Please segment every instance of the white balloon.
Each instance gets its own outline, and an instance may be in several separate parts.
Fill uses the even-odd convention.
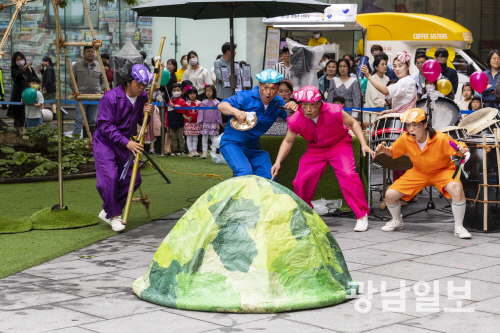
[[[49,122],[53,120],[53,114],[51,110],[47,109],[42,109],[42,117],[44,122]]]

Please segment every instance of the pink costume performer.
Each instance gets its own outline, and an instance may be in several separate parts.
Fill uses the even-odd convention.
[[[347,203],[355,214],[358,220],[355,231],[366,231],[368,227],[367,217],[369,209],[361,180],[355,169],[355,162],[352,147],[352,138],[348,131],[346,124],[352,127],[353,131],[361,137],[360,141],[363,152],[373,153],[366,144],[361,129],[356,133],[359,125],[351,116],[344,112],[341,105],[325,103],[321,101],[321,95],[318,89],[312,86],[306,86],[294,93],[294,98],[300,103],[298,111],[288,118],[288,133],[280,148],[276,162],[272,170],[273,175],[277,174],[274,169],[283,160],[290,150],[296,135],[301,135],[308,143],[306,152],[300,160],[297,174],[293,184],[295,193],[312,207],[311,203],[319,180],[325,171],[328,163],[333,167],[339,182],[341,190]]]

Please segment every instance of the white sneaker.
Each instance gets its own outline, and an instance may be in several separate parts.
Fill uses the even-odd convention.
[[[402,215],[400,218],[396,220],[392,219],[384,225],[381,229],[383,231],[394,231],[403,229]]]
[[[207,154],[209,154],[205,151],[204,153],[203,151],[202,159],[207,159]]]
[[[101,210],[101,211],[98,216],[100,219],[109,224],[110,224],[110,221],[107,217],[106,219],[107,212],[106,214],[105,210]]]
[[[458,237],[462,239],[471,239],[472,236],[471,235],[463,226],[457,226],[459,227],[455,227],[454,234],[454,236]]]
[[[110,225],[111,225],[113,231],[117,232],[122,230],[125,229],[125,225],[123,225],[121,216],[112,217],[111,219],[106,218],[107,213],[103,210],[99,213],[98,217],[105,222]]]
[[[126,226],[123,224],[122,219],[120,216],[115,216],[117,217],[112,217],[110,220],[110,224],[112,228],[113,231],[118,232],[124,230]]]
[[[368,221],[368,215],[365,215],[365,216],[357,220],[356,224],[354,228],[354,231],[361,232],[367,231],[369,226]]]

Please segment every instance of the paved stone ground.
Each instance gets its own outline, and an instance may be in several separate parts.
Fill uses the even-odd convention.
[[[362,233],[353,232],[354,218],[329,216],[324,219],[340,245],[354,280],[364,283],[362,296],[332,307],[277,314],[225,314],[176,310],[145,302],[134,295],[131,288],[132,282],[144,273],[159,245],[184,212],[179,212],[48,262],[0,280],[0,332],[66,332],[70,333],[99,332],[269,332],[409,332],[495,332],[500,323],[500,233],[473,233],[472,240],[461,240],[453,236],[453,222],[451,214],[433,211],[407,217],[403,231],[384,233],[379,228],[385,223],[372,217],[369,231]],[[404,214],[424,207],[428,199],[422,194],[417,202],[403,209]],[[459,297],[465,284],[470,282],[470,295],[462,296],[463,300],[449,297],[453,289]],[[446,205],[445,199],[436,198],[435,203],[439,207]],[[377,214],[388,216],[388,212],[376,210]],[[373,199],[378,200],[379,196],[376,192]],[[387,291],[380,291],[384,284]],[[404,309],[395,307],[404,305]]]

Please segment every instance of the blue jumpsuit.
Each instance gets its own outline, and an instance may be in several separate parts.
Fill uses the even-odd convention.
[[[253,174],[270,179],[272,166],[269,155],[266,151],[260,150],[260,146],[259,142],[260,136],[267,132],[279,116],[286,121],[287,113],[278,107],[286,105],[284,101],[280,96],[276,95],[265,110],[260,97],[258,85],[251,90],[240,91],[235,95],[222,101],[228,103],[232,106],[242,111],[249,112],[256,112],[257,120],[257,125],[252,129],[245,131],[240,131],[236,130],[228,123],[220,143],[220,150],[228,164],[234,172],[236,176],[240,176]],[[229,121],[231,120],[232,116],[230,116]]]

